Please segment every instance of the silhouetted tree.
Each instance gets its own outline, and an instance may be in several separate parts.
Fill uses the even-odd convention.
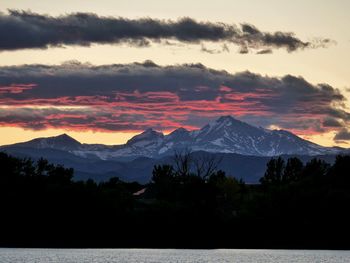
[[[60,165],[56,165],[58,166],[53,166],[49,168],[47,175],[49,180],[50,181],[54,183],[61,184],[70,184],[73,177],[74,171],[72,168],[66,168]]]
[[[293,157],[288,159],[283,173],[282,180],[284,183],[288,183],[293,182],[300,180],[302,171],[304,166],[301,160],[295,157]]]
[[[174,176],[174,170],[172,166],[170,165],[155,165],[152,172],[152,182],[154,183],[158,183],[169,182],[173,180]]]
[[[335,162],[331,168],[329,170],[329,176],[331,177],[330,180],[334,183],[340,186],[349,186],[350,184],[350,155],[338,155],[336,158]]]
[[[152,172],[152,177],[151,181],[153,186],[153,190],[155,191],[157,197],[160,198],[169,198],[176,187],[175,174],[173,167],[170,165],[155,165]]]
[[[325,178],[326,175],[329,169],[330,165],[324,161],[316,158],[315,158],[306,163],[306,164],[303,170],[302,175],[303,179],[318,181]]]
[[[202,178],[206,180],[210,177],[215,174],[221,161],[221,158],[220,158],[215,155],[211,155],[206,153],[202,153],[192,158],[193,163],[195,172],[194,172],[197,176]]]
[[[283,174],[284,172],[285,165],[284,160],[280,157],[276,158],[278,159],[272,159],[267,163],[267,167],[266,171],[264,175],[260,180],[261,184],[266,185],[277,185],[281,183]]]
[[[186,150],[178,150],[174,152],[173,160],[174,162],[174,171],[176,175],[177,176],[184,177],[190,175],[191,170],[192,160],[191,151],[188,149],[184,149]]]

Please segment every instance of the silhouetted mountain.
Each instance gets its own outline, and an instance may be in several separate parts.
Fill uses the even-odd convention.
[[[146,147],[154,145],[157,145],[161,143],[164,137],[165,136],[161,133],[156,131],[151,128],[150,128],[139,134],[133,137],[129,140],[128,139],[127,144],[128,146],[141,147]]]
[[[313,155],[331,153],[335,151],[334,149],[326,148],[300,138],[297,136],[287,131],[281,130],[269,130],[255,127],[229,116],[224,116],[205,126],[198,131],[194,131],[193,134],[194,142],[191,148],[194,150],[201,150],[211,152],[217,152],[236,153],[245,155],[266,156],[274,156],[284,154],[292,154]]]
[[[67,151],[71,151],[79,148],[82,144],[76,140],[66,134],[63,134],[58,136],[45,138],[38,138],[31,140],[27,142],[19,143],[10,146],[24,147],[28,148],[43,149],[54,149]],[[9,147],[7,146],[2,146],[2,148],[5,147]]]
[[[303,139],[287,131],[281,130],[271,130],[255,127],[229,116],[224,116],[198,130],[191,131],[181,128],[175,130],[166,136],[152,129],[148,129],[142,133],[133,137],[124,145],[109,146],[100,144],[83,144],[65,134],[56,137],[40,138],[25,142],[0,147],[0,151],[5,151],[16,156],[38,158],[43,157],[57,164],[61,164],[75,169],[76,178],[81,179],[93,178],[98,181],[117,176],[127,181],[136,180],[140,182],[149,182],[153,165],[171,162],[175,150],[190,149],[195,154],[209,154],[223,160],[219,166],[229,174],[245,180],[249,183],[256,183],[263,174],[266,163],[272,156],[281,155],[297,155],[304,161],[310,160],[313,156],[317,156],[329,162],[333,161],[335,154],[350,151],[337,147],[330,148],[323,147]]]
[[[47,148],[68,151],[70,153],[83,158],[96,158],[102,160],[130,160],[144,156],[154,158],[159,158],[166,156],[173,155],[175,150],[188,149],[194,151],[202,151],[214,153],[234,153],[243,155],[262,156],[274,156],[286,154],[311,155],[336,154],[344,151],[344,149],[333,147],[324,147],[303,139],[290,132],[283,130],[270,130],[253,126],[229,116],[223,116],[198,130],[188,131],[184,128],[180,128],[167,135],[165,135],[152,129],[148,129],[130,139],[126,144],[122,145],[109,146],[98,144],[82,144],[65,134],[56,137],[35,139],[28,142],[0,147],[6,149],[16,146],[37,149],[42,149]]]

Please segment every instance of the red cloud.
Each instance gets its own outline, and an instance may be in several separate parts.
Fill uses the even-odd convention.
[[[35,129],[58,128],[66,128],[74,130],[81,130],[110,131],[114,130],[137,131],[150,127],[155,127],[165,131],[169,131],[181,126],[188,129],[195,129],[199,127],[186,123],[189,115],[198,116],[207,119],[215,118],[222,115],[234,114],[236,116],[254,115],[261,116],[266,116],[270,115],[268,107],[261,105],[256,101],[248,99],[256,98],[258,95],[252,93],[242,94],[225,94],[222,101],[222,97],[218,97],[214,100],[199,100],[181,101],[177,94],[170,92],[143,92],[135,91],[128,93],[117,93],[115,97],[101,96],[69,96],[55,98],[41,99],[24,99],[20,100],[12,99],[0,99],[0,103],[4,105],[12,105],[11,109],[8,109],[0,115],[0,125],[5,126],[18,126]],[[88,106],[88,108],[75,110],[62,108],[55,109],[55,106]],[[52,112],[48,109],[38,109],[33,106],[53,106]],[[30,108],[32,113],[28,116],[24,116]],[[24,107],[27,111],[22,111]],[[260,97],[265,95],[259,94]]]
[[[7,80],[0,78],[4,85],[0,86],[0,126],[18,126],[30,129],[63,128],[75,130],[116,131],[138,131],[151,127],[165,131],[170,131],[181,126],[188,129],[196,129],[214,118],[224,115],[233,115],[251,123],[265,127],[273,125],[296,132],[298,134],[313,134],[340,128],[333,126],[322,127],[323,120],[330,117],[344,125],[350,120],[350,115],[342,105],[346,100],[339,91],[325,84],[313,85],[301,78],[288,75],[282,78],[272,78],[248,72],[234,74],[208,69],[201,65],[189,65],[161,67],[144,64],[110,65],[98,67],[78,64],[73,67],[59,66],[23,66],[23,76],[18,77],[17,68],[7,69],[8,79],[13,78],[13,83],[20,82],[19,79],[32,82],[37,81],[37,84],[7,84]]]

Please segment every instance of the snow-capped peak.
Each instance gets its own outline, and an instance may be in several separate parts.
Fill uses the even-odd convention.
[[[301,138],[288,131],[282,130],[270,130],[253,126],[230,116],[223,116],[209,123],[199,130],[189,131],[183,128],[179,128],[167,135],[150,128],[128,140],[126,144],[114,146],[96,145],[81,144],[77,141],[66,134],[61,135],[49,138],[40,138],[28,142],[14,145],[17,146],[36,148],[49,148],[69,151],[72,153],[83,157],[88,156],[95,156],[104,160],[123,157],[130,158],[143,156],[150,157],[154,157],[173,154],[174,150],[183,149],[190,149],[193,151],[200,151],[224,153],[235,153],[245,155],[268,156],[274,156],[284,154],[292,154],[311,155],[339,153],[343,150],[341,149],[323,147],[308,141]]]
[[[157,131],[151,128],[147,128],[144,132],[133,137],[129,140],[127,142],[128,145],[131,145],[137,143],[141,141],[158,141],[162,139],[163,139],[164,136],[163,133]]]
[[[183,133],[188,133],[189,131],[182,127],[181,127],[177,129],[170,133],[170,134]]]
[[[215,122],[220,123],[228,123],[237,122],[241,122],[230,115],[225,115],[227,116],[222,116],[215,120]]]

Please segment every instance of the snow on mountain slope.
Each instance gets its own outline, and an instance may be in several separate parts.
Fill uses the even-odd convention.
[[[122,145],[109,146],[97,144],[82,144],[65,134],[56,137],[35,139],[31,141],[23,143],[15,144],[16,147],[26,147],[38,149],[48,148],[64,150],[83,158],[95,158],[103,160],[110,160],[126,158],[132,159],[143,156],[156,158],[173,154],[175,150],[184,149],[189,149],[193,151],[203,151],[217,153],[235,153],[244,155],[265,156],[275,156],[285,154],[314,155],[329,154],[336,154],[341,152],[345,149],[335,148],[323,147],[303,139],[290,132],[282,130],[269,130],[262,128],[255,127],[230,116],[223,116],[198,130],[192,131],[188,131],[184,128],[180,128],[167,135],[165,135],[152,129],[148,129],[130,139],[126,144]],[[3,149],[10,146],[2,146]]]

